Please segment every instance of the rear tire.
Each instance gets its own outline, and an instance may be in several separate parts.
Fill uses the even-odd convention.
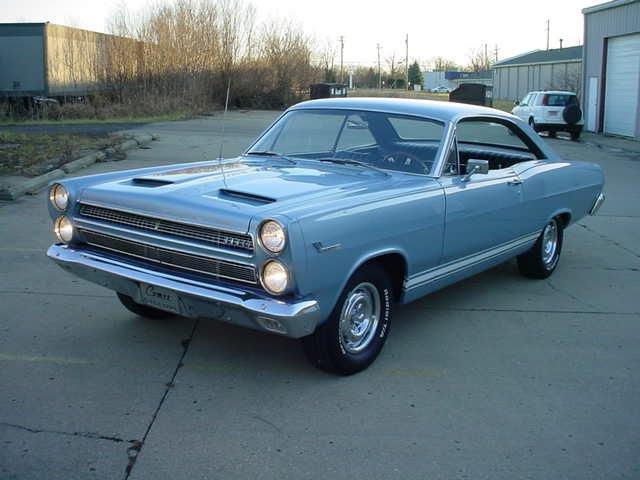
[[[155,319],[165,319],[176,315],[172,313],[145,305],[140,304],[134,301],[130,296],[117,292],[116,292],[119,300],[126,309],[139,316],[144,318]]]
[[[578,141],[580,137],[581,133],[580,129],[576,131],[572,131],[570,132],[571,140],[574,141]]]
[[[328,372],[344,375],[355,374],[367,368],[376,358],[382,349],[388,336],[393,310],[393,288],[389,277],[383,269],[374,265],[370,265],[358,270],[347,283],[327,321],[318,327],[313,334],[302,339],[303,348],[308,359],[313,365]]]
[[[550,130],[548,133],[549,138],[557,138],[557,132],[554,130]]]
[[[556,217],[546,225],[533,247],[525,253],[518,256],[517,260],[520,273],[527,277],[537,279],[543,279],[549,277],[554,271],[558,264],[563,242],[563,226],[561,221]]]
[[[538,129],[536,125],[535,121],[533,117],[530,117],[528,121],[529,126],[536,132],[538,132]]]

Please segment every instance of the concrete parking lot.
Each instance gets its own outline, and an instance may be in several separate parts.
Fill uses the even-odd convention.
[[[598,216],[587,218],[567,231],[560,265],[550,280],[534,281],[520,277],[513,261],[398,309],[389,341],[376,363],[364,373],[345,378],[327,375],[307,365],[298,342],[206,320],[143,320],[124,310],[112,292],[70,276],[44,257],[52,238],[44,193],[0,205],[0,479],[56,479],[87,478],[176,479],[366,478],[371,479],[640,479],[640,148],[637,143],[586,135],[581,143],[547,139],[566,158],[598,162],[605,169],[607,199]],[[149,149],[132,151],[126,161],[93,165],[79,174],[214,158],[219,153],[220,116],[139,127],[162,136]],[[232,112],[226,126],[225,156],[236,154],[277,115],[273,112]]]

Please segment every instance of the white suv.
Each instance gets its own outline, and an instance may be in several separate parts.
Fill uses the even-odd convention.
[[[546,131],[550,136],[554,137],[558,131],[565,131],[570,133],[572,140],[578,140],[584,124],[578,99],[576,93],[565,91],[535,91],[527,94],[520,102],[516,101],[512,113],[526,122],[537,132]]]

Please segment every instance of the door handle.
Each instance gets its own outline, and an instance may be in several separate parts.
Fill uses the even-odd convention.
[[[515,178],[507,182],[508,185],[515,186],[520,185],[522,184],[522,180],[518,178]]]

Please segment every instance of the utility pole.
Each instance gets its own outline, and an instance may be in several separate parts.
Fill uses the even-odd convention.
[[[494,48],[494,61],[497,62],[498,60],[498,48],[497,43]]]
[[[548,51],[550,47],[549,41],[550,33],[550,21],[551,20],[547,19],[546,24],[546,50]]]
[[[488,64],[490,63],[488,55],[488,46],[486,42],[484,45],[484,55],[483,64],[484,70],[487,70],[488,68]]]
[[[405,87],[408,91],[409,88],[408,75],[408,63],[409,59],[408,50],[408,34],[406,34],[405,43]]]
[[[340,54],[340,82],[342,85],[343,81],[343,63],[344,43],[344,36],[341,35],[339,38],[341,47]]]
[[[380,54],[381,46],[378,42],[377,47],[378,69],[378,89],[382,89],[381,72],[381,65]]]
[[[563,47],[563,40],[561,37],[559,40],[559,48],[562,49]]]

